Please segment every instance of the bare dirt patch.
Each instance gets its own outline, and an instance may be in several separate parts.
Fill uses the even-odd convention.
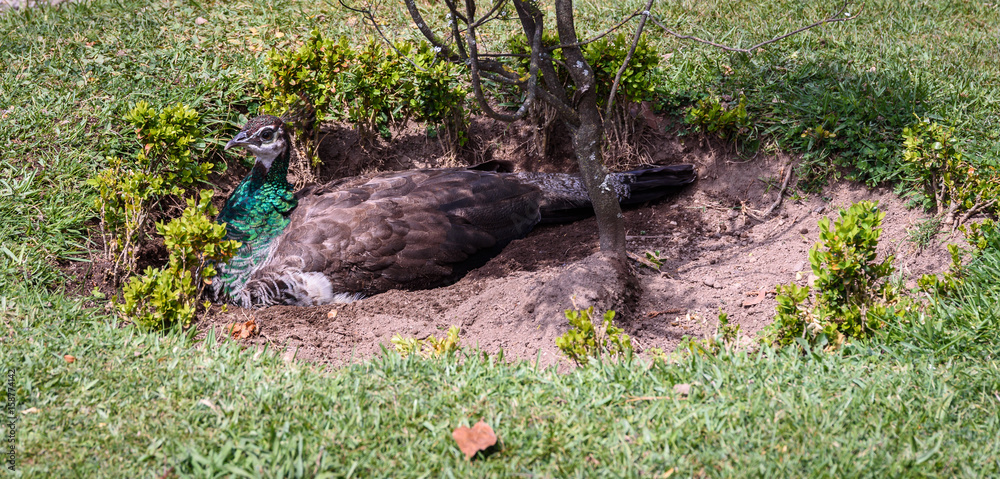
[[[571,307],[617,308],[619,321],[641,351],[654,347],[671,352],[685,334],[701,338],[714,332],[720,310],[741,327],[741,341],[748,343],[774,318],[774,286],[793,281],[805,284],[811,279],[807,251],[818,239],[817,221],[824,216],[836,216],[837,210],[860,200],[877,200],[886,213],[880,251],[896,255],[896,266],[905,281],[914,281],[920,274],[945,270],[950,261],[944,243],[955,239],[954,235],[940,235],[923,250],[907,239],[907,232],[927,216],[906,206],[890,191],[840,182],[828,186],[821,194],[785,199],[783,205],[762,221],[755,219],[775,201],[784,170],[795,159],[782,155],[742,159],[727,146],[697,139],[683,141],[668,134],[647,139],[641,155],[653,164],[695,163],[700,179],[678,195],[625,212],[630,251],[642,256],[645,251],[659,251],[664,264],[659,272],[633,263],[638,282],[623,292],[607,286],[623,274],[599,256],[595,220],[589,219],[566,225],[541,227],[509,245],[500,255],[450,286],[420,291],[390,291],[347,305],[312,307],[271,307],[254,311],[231,307],[225,314],[217,311],[200,320],[198,328],[203,332],[237,321],[255,320],[261,333],[247,343],[282,348],[299,359],[336,365],[367,359],[392,346],[389,340],[396,334],[412,337],[443,336],[451,325],[461,326],[461,345],[496,353],[502,348],[507,358],[536,359],[544,366],[568,364],[555,347],[555,338],[569,328],[562,311]],[[372,157],[389,170],[488,160],[504,160],[518,170],[536,171],[552,164],[573,168],[564,149],[548,147],[552,161],[539,161],[530,132],[487,124],[475,124],[478,153],[441,158],[441,145],[415,134],[396,142],[362,147],[348,137],[331,135],[330,171],[320,172],[320,178],[347,170],[356,173]]]

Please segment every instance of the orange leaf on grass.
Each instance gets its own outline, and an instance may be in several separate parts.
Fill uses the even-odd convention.
[[[462,426],[455,429],[452,435],[461,450],[470,462],[477,452],[482,451],[496,444],[497,437],[491,427],[481,420],[471,428]]]

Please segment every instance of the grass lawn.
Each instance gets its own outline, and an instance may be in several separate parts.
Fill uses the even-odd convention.
[[[60,264],[88,259],[94,191],[84,183],[113,156],[129,154],[139,148],[120,118],[139,99],[160,107],[182,101],[199,110],[216,145],[259,106],[255,93],[268,49],[288,47],[316,26],[331,36],[358,31],[359,19],[323,2],[189,2],[93,1],[0,15],[0,208],[0,367],[14,372],[17,471],[11,477],[161,477],[170,469],[178,476],[218,477],[413,476],[438,477],[526,476],[997,477],[1000,466],[1000,251],[987,248],[958,296],[933,300],[926,312],[839,353],[800,353],[794,349],[687,358],[675,364],[606,363],[562,375],[523,363],[509,364],[468,352],[457,359],[401,359],[391,356],[328,372],[225,342],[196,343],[182,333],[155,334],[119,326],[100,300],[66,293]],[[989,163],[1000,155],[1000,49],[1000,12],[993,3],[866,2],[862,18],[805,33],[748,58],[673,39],[651,28],[655,45],[672,54],[664,65],[664,108],[709,95],[745,93],[761,143],[808,155],[819,170],[840,163],[865,182],[898,179],[899,132],[918,113],[956,126],[968,155]],[[827,13],[818,3],[746,2],[675,2],[657,7],[664,22],[682,32],[740,45],[762,40]],[[503,448],[469,464],[451,441],[451,429],[483,419],[497,431]],[[641,2],[579,2],[579,29],[594,34]],[[837,140],[821,144],[801,135],[816,125],[838,133]],[[392,36],[411,35],[394,4]],[[672,392],[681,382],[693,385],[688,398]],[[12,400],[6,389],[0,389],[0,403]]]

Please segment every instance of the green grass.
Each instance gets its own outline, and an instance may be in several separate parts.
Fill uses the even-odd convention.
[[[16,392],[19,413],[17,477],[158,477],[172,466],[180,476],[499,476],[649,476],[674,470],[673,476],[980,477],[1000,475],[1000,367],[998,363],[1000,254],[988,249],[958,296],[934,302],[927,312],[867,343],[838,354],[796,354],[790,351],[689,359],[675,365],[605,364],[565,375],[471,357],[462,361],[385,358],[330,372],[226,343],[206,347],[175,332],[158,336],[123,326],[66,292],[61,265],[89,259],[93,193],[83,183],[113,155],[127,155],[138,147],[120,117],[139,99],[157,108],[180,101],[198,108],[210,136],[218,143],[259,106],[253,85],[261,78],[265,50],[287,47],[316,26],[331,36],[358,31],[342,10],[317,2],[147,2],[116,0],[0,14],[0,212],[0,366],[17,369]],[[857,166],[858,176],[871,182],[893,177],[900,130],[914,112],[940,118],[959,128],[969,154],[988,159],[1000,151],[998,115],[1000,11],[983,3],[911,2],[867,2],[862,19],[805,33],[747,59],[653,33],[657,46],[674,54],[664,66],[665,105],[678,105],[708,94],[747,93],[759,137],[773,139],[779,147]],[[746,46],[826,14],[812,3],[762,2],[674,2],[661,5],[661,18],[681,32]],[[452,428],[481,418],[493,425],[504,444],[500,452],[468,465],[450,439]],[[579,2],[580,30],[589,36],[642,2]],[[801,133],[818,125],[838,133],[837,143],[811,144]],[[412,36],[395,5],[384,17],[405,26],[389,30],[394,37]],[[678,400],[671,391],[675,383],[696,383],[692,397]]]
[[[793,350],[690,358],[674,365],[602,364],[568,374],[537,370],[527,363],[508,365],[474,355],[461,360],[400,359],[394,353],[366,364],[325,372],[305,363],[286,364],[269,352],[258,353],[232,342],[196,344],[177,334],[146,334],[85,317],[87,312],[72,304],[56,302],[44,310],[21,309],[17,319],[5,320],[12,331],[0,360],[18,369],[19,409],[37,408],[38,412],[21,416],[19,428],[20,466],[36,477],[155,477],[173,466],[181,476],[313,477],[319,471],[333,476],[460,477],[529,473],[542,476],[636,476],[675,470],[678,475],[793,477],[980,477],[1000,474],[1000,364],[997,344],[968,335],[981,326],[962,314],[948,321],[954,336],[889,346],[856,347],[843,354],[799,354]],[[453,428],[482,418],[494,427],[502,441],[501,451],[468,465],[449,437]],[[692,395],[684,400],[671,391],[678,382],[694,384]],[[940,348],[959,336],[955,351]],[[995,310],[989,328],[998,330]],[[65,353],[78,358],[67,364]]]

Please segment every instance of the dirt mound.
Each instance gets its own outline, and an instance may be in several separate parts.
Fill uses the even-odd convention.
[[[745,160],[723,146],[663,135],[649,141],[646,157],[657,164],[694,163],[699,167],[699,180],[681,193],[667,199],[625,212],[629,250],[639,255],[658,251],[663,264],[659,272],[633,263],[639,282],[622,293],[608,287],[623,275],[598,253],[596,223],[592,218],[567,225],[540,227],[523,239],[512,242],[500,255],[450,286],[424,291],[390,291],[347,305],[312,307],[273,307],[256,310],[232,309],[203,318],[197,326],[203,331],[253,317],[260,327],[260,335],[248,342],[286,348],[300,359],[337,365],[368,358],[391,346],[390,339],[397,334],[406,337],[443,336],[451,325],[461,326],[461,345],[495,353],[502,348],[508,358],[538,359],[543,367],[568,363],[555,348],[555,338],[568,328],[562,311],[571,307],[618,308],[618,320],[641,350],[656,347],[671,352],[684,335],[702,337],[714,333],[720,310],[741,327],[741,341],[748,342],[774,318],[774,286],[793,281],[804,284],[811,280],[807,251],[818,239],[817,221],[824,216],[836,216],[837,210],[860,200],[877,200],[886,214],[880,252],[895,255],[897,268],[905,281],[912,281],[922,273],[945,271],[950,260],[944,243],[956,238],[942,235],[922,250],[907,239],[908,231],[927,216],[908,208],[888,190],[871,190],[845,182],[830,185],[820,194],[785,199],[783,205],[767,218],[755,219],[775,201],[783,175],[792,159],[784,155]],[[494,148],[489,159],[508,160],[519,169],[529,169],[532,159],[510,140],[505,148]],[[427,153],[396,153],[394,166],[428,166]]]

